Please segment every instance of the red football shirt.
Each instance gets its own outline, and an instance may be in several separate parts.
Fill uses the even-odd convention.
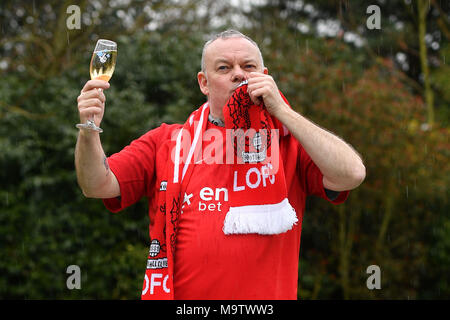
[[[193,174],[186,187],[181,215],[179,221],[175,254],[174,277],[174,299],[297,299],[298,273],[298,265],[301,229],[306,196],[315,195],[323,198],[335,204],[342,203],[348,197],[348,192],[341,192],[335,201],[328,200],[323,187],[323,175],[299,143],[290,134],[280,140],[280,151],[282,155],[289,201],[297,213],[298,223],[290,230],[280,235],[225,235],[222,230],[224,219],[229,207],[228,199],[234,183],[240,187],[245,187],[245,178],[239,176],[233,182],[230,166],[212,164],[209,155],[217,156],[211,148],[213,139],[202,141],[203,159],[195,165]],[[150,229],[157,209],[157,203],[154,195],[161,186],[156,184],[161,178],[167,159],[163,159],[158,152],[159,147],[165,140],[170,139],[171,133],[181,125],[163,125],[158,128],[150,131],[119,152],[108,158],[109,166],[118,179],[121,191],[120,199],[105,199],[104,203],[109,210],[116,212],[136,202],[143,196],[148,196],[149,202]],[[224,135],[225,129],[208,122],[208,129],[214,129]]]

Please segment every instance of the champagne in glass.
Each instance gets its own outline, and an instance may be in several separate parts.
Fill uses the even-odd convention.
[[[91,59],[90,68],[90,75],[91,79],[97,79],[107,81],[109,81],[114,71],[116,62],[117,54],[117,44],[109,40],[101,39],[98,40]],[[93,114],[92,117],[87,120],[85,124],[77,124],[76,127],[81,128],[97,131],[101,133],[103,130],[95,124]]]
[[[91,61],[90,69],[90,73],[91,79],[98,79],[106,81],[109,81],[114,71],[115,67],[116,60],[117,54],[117,50],[102,50],[94,52]]]

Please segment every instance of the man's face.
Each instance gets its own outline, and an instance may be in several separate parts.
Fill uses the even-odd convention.
[[[206,72],[198,72],[198,80],[201,91],[208,96],[212,116],[223,119],[222,108],[228,100],[236,87],[236,85],[248,78],[248,73],[253,72],[263,72],[267,74],[267,68],[263,68],[258,48],[245,38],[231,38],[223,39],[219,38],[211,43],[207,48],[204,56],[205,68]]]

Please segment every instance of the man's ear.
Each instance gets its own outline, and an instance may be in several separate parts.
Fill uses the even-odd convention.
[[[268,69],[269,68],[265,67],[264,66],[263,73],[267,75],[268,73]]]
[[[203,71],[199,71],[197,75],[198,83],[201,91],[204,95],[208,96],[209,92],[207,84],[207,80],[206,75]]]

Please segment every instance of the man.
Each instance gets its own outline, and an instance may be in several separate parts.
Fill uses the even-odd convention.
[[[290,108],[264,64],[260,50],[254,41],[237,31],[228,30],[214,37],[204,45],[202,57],[202,69],[197,76],[200,89],[208,101],[190,116],[184,125],[163,125],[148,132],[118,153],[106,158],[102,148],[99,133],[87,130],[80,130],[76,147],[75,160],[79,184],[85,196],[102,199],[109,210],[116,212],[134,203],[144,196],[149,198],[150,233],[151,241],[142,297],[148,299],[296,299],[301,226],[306,195],[317,195],[335,204],[344,202],[350,190],[360,185],[365,177],[365,168],[360,157],[349,145],[331,133],[317,126]],[[218,143],[228,154],[226,139],[231,120],[240,121],[242,117],[231,118],[244,109],[231,110],[238,96],[249,96],[247,120],[264,115],[270,132],[280,133],[271,137],[271,164],[253,156],[244,165],[226,162],[208,161],[208,154],[223,160]],[[104,113],[105,95],[101,89],[108,89],[110,84],[99,80],[89,80],[77,100],[82,123],[94,113],[96,125],[100,125]],[[278,156],[280,161],[278,170],[270,171]],[[183,140],[189,141],[187,149],[181,152]],[[261,141],[261,136],[253,136],[254,145]],[[213,140],[208,132],[220,132]],[[252,124],[265,122],[257,118]],[[197,145],[198,139],[204,143]]]

